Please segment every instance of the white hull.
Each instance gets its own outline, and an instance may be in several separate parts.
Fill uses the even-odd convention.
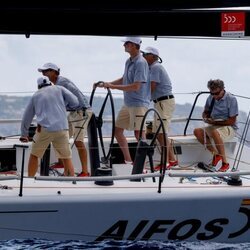
[[[180,148],[177,156],[179,163],[179,167],[174,167],[165,173],[164,181],[159,187],[159,179],[160,173],[147,174],[143,175],[144,181],[136,182],[130,180],[132,167],[124,164],[114,164],[112,170],[112,176],[98,177],[60,177],[56,176],[42,177],[38,172],[36,178],[27,178],[27,166],[30,150],[30,143],[23,144],[13,138],[0,141],[1,152],[7,149],[12,149],[14,145],[26,145],[27,149],[17,147],[15,152],[17,172],[13,174],[0,174],[0,240],[36,238],[55,240],[70,240],[101,241],[109,239],[116,240],[173,240],[227,242],[248,242],[250,230],[250,174],[249,163],[250,148],[244,147],[238,170],[232,174],[244,172],[244,176],[240,177],[243,185],[237,186],[228,185],[225,179],[219,178],[218,173],[206,173],[196,167],[198,162],[208,163],[212,158],[205,148],[200,145],[194,137],[189,135],[172,137],[175,147]],[[236,139],[226,142],[226,153],[232,169],[238,147]],[[76,172],[80,171],[79,159],[74,147],[73,154],[73,160]],[[100,179],[106,182],[113,178],[113,185],[96,185],[96,181],[100,184]],[[23,153],[25,151],[23,184],[21,179],[22,160]],[[156,150],[154,156],[155,164],[160,159]],[[52,149],[50,162],[56,161]],[[104,142],[109,145],[110,140]],[[155,176],[155,183],[151,177]]]
[[[92,182],[79,182],[75,184],[71,182],[43,181],[26,178],[24,180],[23,196],[19,196],[20,180],[1,181],[2,185],[6,184],[11,190],[5,189],[1,190],[0,209],[0,240],[18,238],[39,238],[55,240],[74,240],[99,241],[108,239],[123,240],[127,239],[138,240],[186,240],[190,241],[203,240],[222,242],[244,242],[249,241],[250,209],[250,185],[243,180],[243,187],[232,187],[224,183],[211,185],[206,183],[208,178],[199,178],[199,182],[193,183],[187,180],[180,184],[176,178],[166,176],[160,192],[158,193],[158,181],[153,183],[150,178],[143,182],[132,182],[127,180],[115,181],[113,186],[102,186],[96,185]]]

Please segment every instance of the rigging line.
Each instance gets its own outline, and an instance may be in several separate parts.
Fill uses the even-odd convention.
[[[250,97],[248,97],[240,95],[232,94],[233,96],[242,98],[246,99],[250,99]]]
[[[243,135],[236,132],[236,136],[240,141],[240,139],[242,136]],[[245,139],[245,142],[250,143],[250,140]]]
[[[246,139],[249,128],[250,122],[250,110],[248,116],[246,124],[245,128],[246,127],[244,135],[244,137],[242,145],[240,152],[239,158],[238,160],[236,169],[238,169],[239,162],[241,158],[242,154]]]
[[[250,111],[249,112],[247,118],[246,123],[244,127],[242,135],[240,141],[239,145],[235,158],[233,165],[232,171],[233,170],[237,170],[241,156],[244,145],[245,140],[247,135],[247,132],[249,127]],[[237,161],[237,166],[235,166],[236,164]]]

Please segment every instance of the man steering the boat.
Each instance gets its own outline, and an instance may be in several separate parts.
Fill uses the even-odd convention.
[[[209,80],[207,84],[210,94],[207,99],[202,115],[204,122],[208,124],[207,126],[199,128],[194,129],[194,134],[200,143],[202,144],[212,153],[213,157],[211,165],[221,172],[226,172],[229,168],[229,164],[227,160],[225,152],[224,141],[233,138],[235,135],[235,131],[237,128],[238,104],[237,99],[231,94],[225,90],[224,82],[219,79],[214,80]],[[212,140],[215,144],[213,146]]]
[[[132,159],[129,151],[128,144],[126,137],[124,134],[124,130],[133,130],[135,136],[138,141],[139,139],[139,134],[142,120],[148,108],[150,101],[149,68],[147,62],[143,57],[140,52],[140,48],[142,41],[140,37],[127,37],[122,40],[125,51],[131,56],[126,60],[124,73],[122,77],[116,80],[109,82],[105,82],[102,84],[95,83],[93,87],[101,87],[113,89],[122,90],[124,95],[124,104],[118,114],[116,119],[115,130],[115,137],[122,151],[124,158],[126,164],[132,164]],[[142,133],[142,137],[145,138],[145,128]]]

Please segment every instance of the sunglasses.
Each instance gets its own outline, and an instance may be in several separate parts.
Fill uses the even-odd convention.
[[[154,54],[151,53],[142,53],[143,56],[152,55]]]
[[[132,42],[128,41],[127,40],[124,44],[124,46],[126,46],[130,44],[132,44]]]
[[[220,90],[216,92],[211,92],[210,90],[210,94],[213,96],[219,95],[221,92],[221,90]]]
[[[42,70],[42,72],[46,73],[47,72],[54,71],[51,69],[45,69],[47,70]]]

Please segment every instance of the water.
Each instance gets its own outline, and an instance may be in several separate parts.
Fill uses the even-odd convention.
[[[167,249],[172,250],[176,249],[185,250],[246,250],[250,249],[250,243],[234,243],[234,244],[199,242],[184,242],[186,241],[177,242],[165,241],[167,242],[151,241],[106,241],[95,243],[91,242],[75,241],[52,241],[36,239],[28,239],[24,240],[16,240],[0,241],[0,250],[11,250],[16,249],[20,250],[47,249],[56,250],[87,249],[91,249],[100,250],[104,249],[108,250],[123,249],[148,249],[152,250],[161,249]]]

